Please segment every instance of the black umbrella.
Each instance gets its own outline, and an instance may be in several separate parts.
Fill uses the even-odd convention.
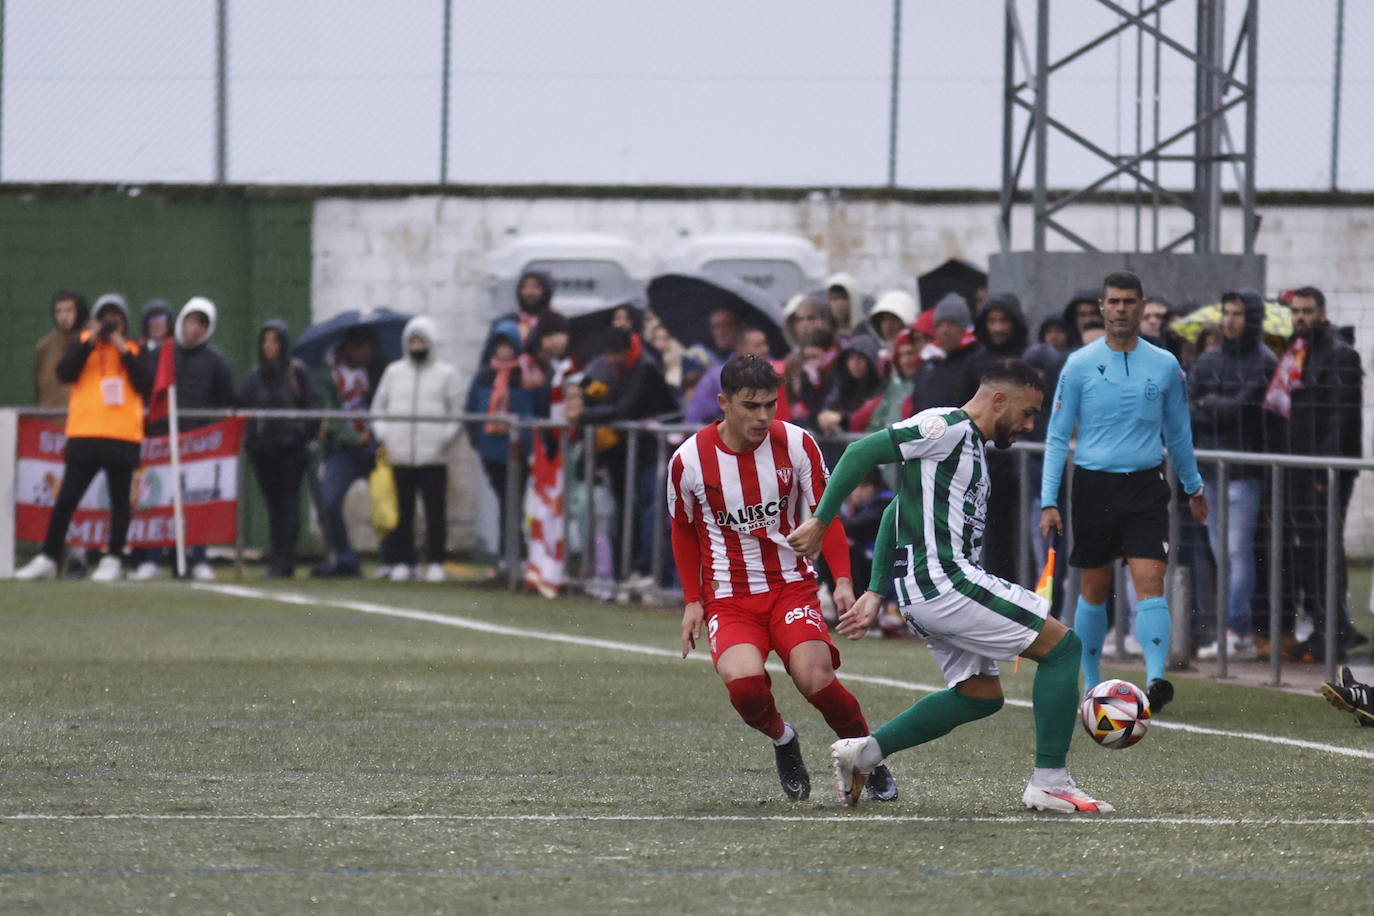
[[[978,289],[987,287],[988,274],[976,265],[966,260],[952,258],[930,271],[917,277],[920,305],[922,311],[934,308],[941,298],[950,292],[955,292],[964,297],[972,309],[978,301]]]
[[[610,329],[614,315],[620,308],[628,307],[635,312],[634,320],[637,329],[642,332],[645,304],[642,299],[634,298],[613,306],[589,312],[569,318],[569,354],[579,367],[585,367],[597,356],[604,352],[606,332]]]
[[[309,326],[301,335],[292,348],[293,354],[310,365],[318,365],[323,362],[327,354],[343,337],[351,329],[357,327],[372,327],[377,335],[381,354],[388,362],[401,358],[403,347],[401,337],[404,326],[413,316],[396,312],[384,307],[360,311],[354,310],[343,312],[323,322]]]
[[[709,327],[709,317],[713,311],[723,308],[736,312],[745,326],[757,328],[766,334],[771,354],[777,358],[787,355],[789,347],[781,329],[781,309],[767,294],[748,284],[726,276],[679,273],[662,275],[651,280],[648,287],[649,308],[674,337],[688,348],[699,345],[711,350],[713,345]]]

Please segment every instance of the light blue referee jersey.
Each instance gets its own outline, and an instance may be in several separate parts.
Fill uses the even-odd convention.
[[[1104,337],[1071,354],[1060,375],[1047,433],[1041,496],[1042,507],[1056,507],[1068,444],[1076,426],[1078,438],[1074,461],[1076,467],[1106,472],[1127,473],[1156,467],[1162,462],[1165,445],[1186,493],[1195,493],[1202,485],[1193,448],[1185,376],[1174,355],[1140,338],[1132,352],[1112,351]]]

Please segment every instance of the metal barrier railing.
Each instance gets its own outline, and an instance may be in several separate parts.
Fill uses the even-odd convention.
[[[1216,490],[1209,491],[1210,519],[1218,530],[1217,572],[1215,588],[1218,676],[1228,676],[1226,610],[1231,574],[1226,548],[1230,517],[1226,495],[1232,469],[1239,466],[1263,467],[1269,478],[1268,593],[1271,683],[1279,685],[1283,659],[1278,635],[1282,630],[1285,470],[1300,469],[1325,472],[1325,663],[1328,680],[1335,676],[1341,595],[1339,560],[1344,515],[1339,498],[1339,473],[1374,471],[1374,459],[1335,458],[1197,450],[1199,463],[1215,467]],[[617,495],[621,508],[637,505],[637,467],[645,435],[654,439],[655,487],[649,518],[652,534],[649,574],[661,595],[672,594],[660,585],[668,579],[665,500],[668,457],[680,442],[700,428],[689,425],[646,421],[589,424],[581,428],[583,486],[593,487],[599,468],[594,429],[605,426],[625,436],[623,491]],[[492,421],[506,424],[511,465],[521,468],[525,461],[521,439],[526,431],[570,429],[566,423],[501,414],[381,414],[340,410],[234,409],[207,410],[185,409],[180,412],[184,418],[225,418],[351,420],[404,422],[481,423]],[[571,554],[564,552],[564,583],[584,589],[612,589],[629,578],[634,567],[634,512],[622,510],[619,517],[618,557],[613,557],[613,579],[597,578],[595,566],[597,511],[589,488],[581,519],[582,548],[579,571],[569,569]],[[1032,528],[1039,520],[1030,516],[1030,495],[1040,489],[1030,465],[1046,451],[1043,443],[1020,442],[1013,445],[1021,491],[1017,514],[1017,569],[1022,583],[1035,581],[1037,560],[1032,549]],[[518,588],[522,580],[521,564],[523,473],[506,474],[506,524],[500,540],[510,589]],[[1175,624],[1175,646],[1181,649],[1188,642],[1188,584],[1179,563],[1170,563],[1168,591]],[[1183,522],[1179,501],[1170,500],[1170,543],[1178,546]],[[64,409],[16,407],[0,410],[26,416],[61,416]],[[861,434],[816,435],[822,445],[856,441]],[[1066,580],[1064,603],[1068,620],[1074,587],[1071,575]],[[241,523],[236,556],[241,571],[243,550]],[[1172,491],[1177,491],[1177,478],[1171,466],[1166,468]],[[1065,490],[1072,488],[1072,462],[1066,469]],[[1116,626],[1119,650],[1125,626]],[[1071,546],[1072,532],[1066,512],[1065,519]],[[1117,595],[1125,594],[1119,578]]]

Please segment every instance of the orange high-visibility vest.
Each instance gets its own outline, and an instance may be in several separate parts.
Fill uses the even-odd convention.
[[[123,367],[120,354],[114,345],[98,339],[73,387],[68,406],[66,434],[69,438],[104,438],[140,443],[143,438],[143,399],[133,386]],[[121,396],[117,405],[107,404],[104,389],[105,379],[119,379]],[[139,352],[138,344],[126,340],[126,349],[135,356]],[[84,331],[80,339],[84,342],[90,339],[92,332]]]

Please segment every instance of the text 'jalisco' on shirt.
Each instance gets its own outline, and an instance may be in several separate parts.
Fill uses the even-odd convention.
[[[1113,351],[1102,338],[1078,350],[1068,358],[1059,379],[1047,433],[1041,497],[1043,507],[1056,507],[1070,438],[1076,426],[1078,438],[1073,461],[1076,467],[1112,473],[1129,473],[1153,468],[1162,463],[1165,445],[1186,493],[1193,494],[1202,484],[1194,453],[1185,377],[1174,355],[1139,338],[1133,351]]]
[[[715,598],[763,594],[782,584],[815,578],[814,564],[788,546],[787,536],[814,510],[824,491],[828,472],[818,447],[808,432],[787,422],[773,421],[763,442],[752,451],[736,452],[726,446],[715,423],[697,432],[679,447],[670,461],[667,488],[667,509],[670,520],[692,524],[697,532],[705,581],[712,582]]]

